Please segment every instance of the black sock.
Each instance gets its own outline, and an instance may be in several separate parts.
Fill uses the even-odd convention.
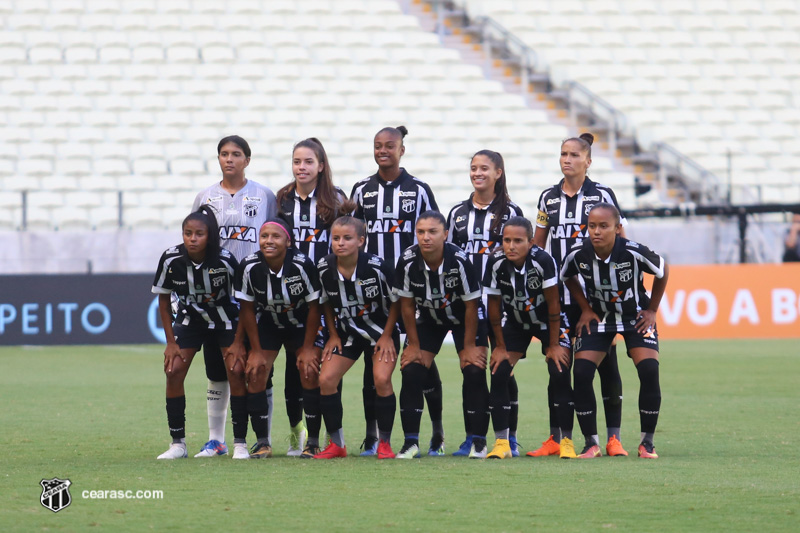
[[[598,366],[597,371],[600,380],[606,423],[606,427],[611,428],[620,428],[622,417],[622,383],[618,365],[616,345],[612,345],[603,360]]]
[[[402,382],[400,397],[400,414],[403,430],[405,434],[418,434],[419,431],[421,415],[424,407],[423,390],[423,385],[427,380],[428,369],[419,363],[411,363],[401,370]]]
[[[306,425],[308,433],[308,445],[319,445],[319,435],[322,422],[320,411],[320,387],[312,389],[302,389],[303,399],[303,405],[305,413]]]
[[[186,402],[185,395],[173,398],[166,398],[166,410],[170,435],[174,442],[179,440],[185,438],[185,412]]]
[[[486,371],[470,364],[462,369],[464,384],[468,392],[466,399],[467,401],[467,410],[470,417],[470,424],[474,435],[485,437],[488,431],[489,422],[488,403],[488,389],[486,379]]]
[[[248,411],[246,395],[240,396],[231,395],[230,398],[231,420],[233,428],[234,442],[245,442],[247,434]]]
[[[644,359],[636,366],[640,381],[639,405],[640,413],[641,432],[646,433],[654,433],[657,425],[661,402],[661,394],[659,376],[659,362],[655,359]]]
[[[342,428],[343,408],[340,394],[337,392],[331,395],[319,395],[319,404],[320,412],[322,416],[328,433],[332,434]]]
[[[378,423],[379,436],[382,440],[389,441],[391,436],[396,410],[396,397],[394,393],[385,397],[380,396],[376,396],[375,405]]]
[[[503,361],[497,368],[494,374],[491,375],[491,386],[489,398],[489,407],[495,433],[509,429],[509,422],[511,407],[510,403],[509,384],[511,377],[512,367],[508,361]]]
[[[464,421],[465,434],[469,436],[473,434],[471,423],[471,418],[467,411],[468,395],[468,389],[466,383],[462,380],[462,413]]]
[[[373,363],[371,354],[368,352],[364,354],[364,367],[362,395],[366,425],[366,435],[375,437],[377,415],[376,414],[376,392],[373,373]]]
[[[557,386],[553,383],[553,379],[551,378],[548,383],[547,391],[548,403],[548,412],[550,429],[550,433],[557,442],[560,440],[560,430],[558,412],[557,408],[555,404],[556,402],[555,398]]]
[[[574,363],[574,396],[575,410],[581,430],[584,436],[592,436],[597,434],[596,411],[596,401],[593,386],[593,382],[596,366],[593,362],[583,359],[576,359]]]
[[[519,401],[519,390],[515,376],[512,373],[508,384],[510,405],[509,420],[509,432],[511,436],[516,436],[516,433],[518,425]]]
[[[423,387],[423,391],[427,405],[430,418],[434,426],[434,431],[440,431],[443,435],[442,422],[443,400],[442,384],[436,364],[434,360],[428,370],[428,376],[426,382]]]
[[[247,410],[250,417],[251,425],[256,436],[259,441],[268,439],[269,410],[267,397],[264,390],[247,394]]]
[[[547,360],[548,370],[550,378],[550,386],[553,392],[553,400],[557,415],[557,424],[560,429],[561,438],[567,437],[571,439],[573,430],[574,420],[573,392],[571,382],[571,365],[565,368],[562,364],[562,370],[559,374],[556,364],[552,360]]]
[[[293,427],[300,423],[303,419],[303,400],[304,396],[299,371],[296,365],[296,354],[292,351],[286,351],[285,387],[284,388],[287,415],[291,426]]]

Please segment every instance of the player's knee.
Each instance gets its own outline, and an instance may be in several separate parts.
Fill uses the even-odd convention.
[[[319,376],[319,386],[322,394],[328,395],[333,394],[337,391],[338,385],[340,380],[338,375],[337,376],[332,373],[327,373],[323,371]]]
[[[484,387],[486,382],[486,370],[471,364],[467,364],[462,370],[464,382],[468,387],[479,386],[483,383]]]
[[[509,387],[511,379],[511,373],[513,368],[508,361],[502,361],[491,376],[491,381],[492,389],[500,387]]]
[[[659,363],[657,359],[645,359],[636,364],[637,371],[641,384],[642,390],[657,391],[660,396],[659,371]]]
[[[577,389],[581,387],[591,387],[597,367],[593,362],[585,359],[577,359],[575,362],[573,371],[575,388]]]
[[[383,373],[375,372],[373,378],[374,376],[374,384],[376,392],[380,396],[388,396],[393,392],[391,378],[391,373]]]

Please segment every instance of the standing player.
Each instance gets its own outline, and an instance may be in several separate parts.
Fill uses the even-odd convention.
[[[342,426],[343,407],[340,393],[337,388],[343,376],[363,353],[364,357],[372,359],[376,394],[375,408],[378,421],[379,441],[377,453],[378,459],[395,458],[390,442],[396,407],[396,399],[393,391],[391,379],[400,342],[397,324],[399,313],[398,296],[393,292],[394,268],[379,257],[360,250],[367,238],[363,221],[346,215],[335,220],[331,229],[333,253],[321,259],[318,264],[323,291],[324,312],[330,338],[325,347],[320,377],[320,409],[332,442],[314,458],[327,459],[347,456]]]
[[[312,458],[319,450],[319,432],[321,423],[319,411],[319,386],[318,377],[323,339],[320,333],[320,315],[319,300],[321,288],[316,268],[309,258],[292,247],[291,235],[284,221],[276,218],[265,222],[259,230],[260,250],[242,260],[236,279],[236,295],[242,306],[241,319],[251,346],[247,361],[248,368],[256,364],[265,366],[268,375],[280,349],[296,354],[302,387],[308,437],[301,458]],[[226,354],[226,364],[230,369],[243,359],[244,347],[237,342]],[[270,457],[272,453],[270,443],[260,438],[250,457]],[[239,423],[242,410],[238,402],[245,402],[243,396],[236,399],[232,395],[232,416],[235,428]],[[252,393],[248,375],[248,393]],[[249,410],[250,396],[246,399]]]
[[[511,410],[509,390],[509,382],[514,366],[525,355],[533,335],[541,341],[550,376],[567,384],[559,389],[562,394],[569,389],[570,344],[565,317],[560,310],[557,266],[551,256],[533,243],[533,228],[530,220],[517,216],[507,220],[503,229],[502,247],[497,249],[490,255],[483,281],[484,291],[488,296],[488,313],[491,326],[494,331],[494,348],[490,359],[491,375],[490,408],[496,436],[495,446],[487,458],[505,458],[513,456],[509,440],[509,414]],[[574,447],[571,443],[572,411],[569,407],[570,397],[556,397],[564,452],[562,458],[575,457]]]
[[[563,266],[565,257],[572,246],[586,238],[586,229],[589,211],[596,203],[607,202],[619,207],[612,189],[588,179],[587,175],[591,162],[591,148],[594,138],[589,132],[576,137],[565,140],[561,144],[560,163],[563,179],[557,184],[545,190],[540,196],[534,241],[537,246],[545,248],[549,239],[549,251],[559,267]],[[622,415],[622,384],[617,362],[616,347],[613,343],[598,370],[606,418],[608,439],[606,447],[607,454],[613,456],[627,456],[620,441],[620,430]],[[561,453],[558,409],[555,404],[555,397],[571,396],[572,391],[558,390],[564,385],[551,379],[548,388],[548,400],[550,411],[550,436],[539,449],[527,453],[531,456],[557,455]],[[580,316],[580,310],[567,290],[562,286],[562,308],[567,316],[567,322],[574,327]]]
[[[482,279],[489,256],[502,240],[502,229],[505,221],[514,216],[523,216],[522,210],[511,201],[507,190],[504,161],[500,153],[489,150],[481,150],[472,157],[470,165],[470,178],[474,191],[469,198],[453,207],[448,216],[448,240],[462,248],[468,256],[478,279]],[[512,373],[508,385],[511,397],[511,412],[509,418],[510,428],[508,438],[513,456],[519,455],[516,437],[518,414],[518,390],[516,381]],[[465,407],[468,390],[462,390],[464,416],[466,439],[453,455],[468,455],[471,447],[472,436]],[[493,333],[489,330],[490,340]],[[488,302],[484,298],[484,306]]]
[[[355,206],[339,188],[333,186],[332,173],[325,150],[318,139],[310,138],[299,142],[293,147],[292,160],[293,180],[277,192],[278,216],[287,222],[292,231],[294,246],[315,263],[330,252],[330,228],[334,219],[342,213],[350,213]],[[305,445],[306,430],[303,425],[302,390],[294,353],[286,353],[285,394],[287,401],[287,412],[292,430],[288,456],[300,456]]]
[[[422,212],[429,210],[438,210],[434,196],[429,186],[400,167],[400,161],[405,151],[403,140],[408,132],[404,125],[397,128],[385,127],[374,136],[374,158],[378,166],[378,172],[354,185],[351,195],[357,206],[353,216],[365,220],[367,228],[367,251],[382,258],[390,265],[396,265],[403,251],[416,242],[414,224]],[[444,431],[442,421],[442,389],[438,369],[433,361],[428,374],[428,380],[423,387],[433,428],[428,454],[437,456],[444,455]],[[365,442],[365,454],[377,454],[377,424],[368,425],[368,433]],[[371,375],[365,367],[364,391],[365,405],[374,403],[374,385],[369,381]]]
[[[173,441],[168,450],[159,455],[158,459],[187,458],[185,439],[185,401],[184,381],[193,357],[205,341],[212,338],[217,345],[226,348],[232,344],[237,330],[238,307],[233,297],[233,281],[238,262],[228,251],[220,248],[216,219],[210,208],[202,207],[185,218],[182,225],[183,244],[166,250],[160,259],[152,290],[158,296],[159,312],[167,342],[165,351],[164,370],[167,378],[166,405],[168,424]],[[176,294],[178,304],[174,325],[171,307],[171,295]]]
[[[401,359],[402,383],[400,399],[401,420],[405,436],[404,444],[397,456],[402,459],[419,458],[419,427],[423,404],[423,387],[427,380],[428,369],[440,349],[446,334],[451,331],[459,358],[465,387],[468,391],[466,408],[474,435],[469,458],[486,458],[486,434],[489,422],[488,395],[485,373],[487,354],[487,327],[481,300],[481,286],[465,253],[455,245],[447,242],[446,219],[438,211],[427,211],[421,214],[416,224],[417,243],[404,251],[397,265],[395,282],[401,302],[401,313],[408,334]]]
[[[250,163],[251,151],[247,142],[241,137],[235,135],[222,138],[217,147],[218,159],[222,173],[222,180],[202,191],[195,198],[192,209],[196,211],[201,205],[210,205],[215,211],[223,247],[229,250],[238,261],[258,250],[258,229],[264,221],[276,216],[277,210],[275,197],[271,190],[245,177],[245,170]],[[228,454],[225,442],[225,426],[230,390],[222,354],[219,346],[212,340],[208,340],[203,349],[208,381],[207,400],[209,440],[195,457],[205,457]],[[271,412],[272,392],[270,384],[267,393]]]
[[[656,314],[667,284],[668,268],[663,258],[643,245],[621,237],[620,214],[614,205],[602,202],[591,207],[588,219],[588,238],[574,245],[565,259],[561,276],[581,310],[581,316],[576,327],[576,350],[574,370],[575,408],[586,444],[579,458],[593,458],[601,456],[596,421],[596,402],[592,383],[596,369],[607,353],[609,346],[618,333],[624,337],[628,352],[636,367],[640,382],[639,405],[641,429],[641,442],[638,449],[639,458],[658,458],[654,448],[653,439],[661,404],[658,353],[659,349],[656,325]],[[645,272],[655,276],[650,297],[644,289],[643,277]],[[588,301],[577,278],[583,278]]]

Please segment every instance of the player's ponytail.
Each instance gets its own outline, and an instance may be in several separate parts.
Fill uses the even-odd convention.
[[[208,237],[205,252],[205,257],[204,262],[215,262],[219,257],[221,248],[219,228],[214,209],[209,205],[201,205],[198,210],[189,214],[184,220],[182,224],[182,230],[190,220],[197,220],[206,226]]]
[[[399,138],[401,142],[401,146],[403,143],[403,139],[408,135],[408,130],[405,126],[401,125],[396,127],[385,127],[375,134],[376,137],[381,134],[386,132],[390,133],[394,136]]]

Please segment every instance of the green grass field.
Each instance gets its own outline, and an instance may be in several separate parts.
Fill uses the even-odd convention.
[[[273,434],[276,457],[270,460],[233,462],[229,457],[156,462],[155,458],[169,443],[164,406],[162,358],[160,346],[86,347],[6,347],[0,349],[2,404],[0,423],[3,454],[0,471],[0,526],[5,531],[113,529],[117,530],[172,529],[320,531],[413,530],[569,531],[603,529],[634,531],[800,531],[800,461],[794,446],[800,444],[800,418],[797,414],[800,350],[796,341],[664,342],[662,346],[662,412],[656,439],[659,461],[636,459],[639,430],[637,407],[638,382],[633,364],[621,356],[625,394],[622,442],[632,456],[588,461],[521,458],[501,461],[478,461],[452,457],[386,462],[356,457],[333,461],[305,461],[284,457],[289,426],[281,403],[277,403]],[[548,424],[545,409],[546,368],[540,357],[534,355],[516,367],[521,397],[519,440],[527,451],[544,439]],[[463,439],[460,409],[460,374],[452,347],[437,358],[444,382],[447,447],[452,452]],[[207,440],[203,360],[198,358],[187,383],[187,443],[192,454]],[[345,432],[351,455],[356,455],[363,435],[360,362],[345,379]],[[39,504],[41,478],[70,478],[73,504],[56,515]],[[83,490],[163,490],[163,500],[83,499]],[[398,415],[393,443],[397,450],[402,440]],[[422,439],[430,438],[425,414]],[[282,379],[276,379],[276,391],[282,391]]]

